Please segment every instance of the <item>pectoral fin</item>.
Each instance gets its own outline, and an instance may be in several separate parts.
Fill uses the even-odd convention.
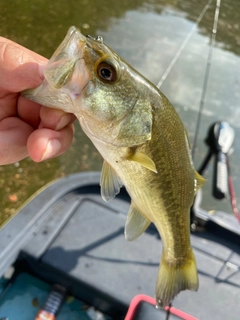
[[[128,241],[132,241],[134,240],[142,234],[147,228],[150,225],[151,221],[144,217],[134,205],[133,203],[132,203],[129,210],[125,226],[125,237]]]
[[[196,170],[195,173],[195,195],[198,191],[203,185],[206,181]]]
[[[156,173],[157,173],[156,165],[155,165],[154,161],[145,154],[140,152],[130,151],[125,157],[126,159],[130,161],[134,161],[140,164],[144,167]]]
[[[104,201],[107,201],[115,197],[115,195],[119,193],[122,186],[122,183],[120,179],[113,168],[104,160],[102,168],[100,183],[101,189],[101,195]]]

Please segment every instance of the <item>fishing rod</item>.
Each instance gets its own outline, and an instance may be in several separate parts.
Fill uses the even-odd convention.
[[[222,140],[224,137],[230,139],[231,143],[233,142],[233,135],[227,124],[222,122],[217,130],[216,126],[215,129],[217,132],[211,132],[212,137],[208,137],[208,144],[210,148],[206,158],[202,165],[199,172],[201,174],[203,170],[209,161],[213,154],[215,154],[214,176],[213,181],[213,196],[218,199],[222,199],[225,198],[229,190],[232,208],[235,215],[240,223],[240,216],[237,209],[235,193],[232,178],[230,174],[230,169],[228,157],[227,157],[229,150],[226,151],[226,145],[221,146]],[[215,45],[221,2],[221,0],[216,0],[216,5],[213,24],[208,56],[206,68],[204,77],[202,94],[201,96],[196,128],[194,138],[192,149],[192,157],[194,160],[201,121],[202,113],[205,103],[212,58],[213,49]],[[177,60],[201,21],[213,0],[209,0],[202,10],[195,23],[189,32],[167,68],[157,85],[158,88],[160,88],[172,69]],[[216,124],[217,127],[220,124]]]
[[[220,10],[221,0],[216,0],[216,6],[215,10],[213,26],[212,31],[207,62],[204,78],[203,85],[202,95],[201,96],[199,110],[197,119],[197,123],[192,148],[192,158],[194,159],[199,131],[201,121],[201,117],[205,102],[206,95],[209,76],[212,60],[212,56],[213,48],[215,44],[219,15]],[[181,45],[170,63],[167,68],[157,85],[160,90],[160,88],[172,69],[177,60],[193,34],[197,28],[202,19],[209,8],[213,0],[209,0],[202,10],[195,23],[189,32]]]
[[[160,89],[160,88],[172,69],[174,65],[178,59],[182,52],[185,47],[201,21],[212,2],[212,0],[209,0],[205,6],[204,7],[194,24],[193,26],[182,43],[172,60],[165,71],[157,85],[157,88]]]
[[[228,176],[229,166],[228,155],[231,150],[234,139],[234,131],[230,125],[225,121],[219,121],[213,124],[212,124],[209,130],[207,138],[204,140],[209,147],[209,151],[205,160],[201,166],[198,171],[202,176],[212,156],[215,155],[214,169],[213,184],[213,196],[217,199],[221,199],[225,198],[228,193]]]
[[[240,215],[238,211],[235,194],[233,183],[230,171],[229,156],[231,152],[234,140],[235,134],[233,128],[225,121],[217,121],[210,126],[207,137],[205,141],[209,148],[208,152],[201,166],[198,170],[199,174],[203,175],[212,156],[215,156],[213,178],[213,188],[212,192],[213,196],[217,199],[221,199],[226,198],[229,194],[232,208],[234,215],[240,224]]]
[[[210,148],[205,160],[198,171],[202,175],[212,155],[215,154],[213,186],[213,196],[217,199],[223,199],[229,194],[232,208],[234,215],[240,224],[240,215],[238,211],[232,177],[231,178],[229,160],[228,156],[234,139],[234,131],[226,121],[221,121],[213,124],[210,128],[208,137],[205,141]],[[194,160],[201,121],[202,113],[205,103],[212,58],[213,49],[215,45],[221,0],[216,0],[216,6],[213,27],[206,68],[203,85],[202,95],[201,97],[197,121],[192,150],[192,157]]]
[[[209,49],[208,57],[207,62],[204,79],[203,84],[203,88],[200,103],[198,115],[197,119],[197,123],[193,142],[192,149],[192,159],[194,160],[199,132],[201,121],[202,112],[204,107],[208,83],[211,65],[212,63],[212,54],[215,44],[219,15],[220,10],[221,0],[216,0],[216,5],[213,25],[212,32]]]

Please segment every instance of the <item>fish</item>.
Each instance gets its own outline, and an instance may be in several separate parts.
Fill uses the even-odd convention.
[[[71,27],[66,36],[49,61],[44,72],[45,79],[39,87],[25,90],[22,94],[27,98],[51,108],[56,108],[75,114],[83,130],[103,157],[103,163],[100,181],[102,199],[107,201],[115,197],[120,192],[121,186],[125,187],[131,198],[131,202],[125,225],[125,238],[129,241],[135,240],[153,223],[160,234],[163,246],[155,294],[157,307],[163,308],[169,304],[180,291],[188,289],[196,291],[199,285],[196,263],[190,240],[190,209],[196,193],[205,181],[195,170],[191,156],[191,149],[186,129],[174,107],[159,89],[133,68],[115,52],[103,42],[103,38],[99,36],[95,38],[83,35],[77,28]]]

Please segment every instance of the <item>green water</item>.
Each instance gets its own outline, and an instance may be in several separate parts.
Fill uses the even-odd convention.
[[[0,4],[0,35],[8,38],[44,56],[49,58],[63,38],[71,25],[78,27],[84,34],[99,35],[103,36],[106,43],[131,64],[154,83],[157,84],[182,45],[208,1],[186,0],[133,0],[127,1],[99,0],[50,1],[44,0],[16,0],[12,1],[2,0]],[[215,47],[213,53],[210,75],[196,152],[195,163],[197,168],[206,153],[206,147],[203,142],[208,127],[213,121],[222,120],[229,121],[235,130],[236,136],[234,153],[230,158],[237,198],[240,206],[240,192],[239,165],[240,145],[239,140],[240,126],[239,122],[240,116],[240,1],[228,0],[221,3],[219,21]],[[37,190],[51,180],[74,172],[100,170],[102,163],[101,157],[76,123],[76,131],[73,144],[65,154],[57,158],[37,164],[28,159],[15,164],[0,167],[0,224],[10,218],[23,203]],[[212,1],[208,9],[176,61],[161,88],[176,108],[188,129],[191,143],[194,136],[208,54],[216,2]],[[208,175],[208,181],[204,187],[204,209],[220,209],[231,213],[228,199],[218,202],[210,196],[212,173],[210,165]]]

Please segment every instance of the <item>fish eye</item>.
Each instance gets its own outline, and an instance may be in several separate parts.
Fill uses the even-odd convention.
[[[101,61],[103,62],[100,62],[97,68],[97,74],[100,79],[106,82],[114,82],[117,78],[117,72],[115,66],[114,67],[112,63]]]

